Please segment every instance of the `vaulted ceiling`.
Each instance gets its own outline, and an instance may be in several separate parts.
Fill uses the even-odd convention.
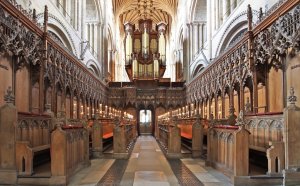
[[[177,8],[178,4],[178,0],[112,0],[113,2],[113,8],[115,16],[118,17],[121,24],[122,25],[127,22],[129,22],[135,24],[141,19],[152,19],[155,24],[160,22],[164,22],[170,25],[175,15]]]

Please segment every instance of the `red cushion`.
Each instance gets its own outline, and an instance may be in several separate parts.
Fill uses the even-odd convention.
[[[112,133],[103,134],[103,139],[107,139],[113,137],[113,133],[111,132]]]
[[[181,132],[181,136],[188,139],[192,139],[192,134],[188,133]]]

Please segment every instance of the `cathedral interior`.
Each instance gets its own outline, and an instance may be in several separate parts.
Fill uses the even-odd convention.
[[[300,41],[300,0],[0,0],[0,185],[98,186],[102,185],[141,186],[149,185],[218,186],[245,185],[255,186],[300,185],[300,104],[297,99],[300,95]]]

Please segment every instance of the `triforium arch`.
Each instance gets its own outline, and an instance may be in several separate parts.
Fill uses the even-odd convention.
[[[86,65],[88,69],[92,71],[97,77],[101,77],[101,71],[97,64],[94,60],[89,60]]]

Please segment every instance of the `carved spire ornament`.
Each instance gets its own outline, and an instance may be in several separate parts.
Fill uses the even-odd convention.
[[[33,9],[33,21],[37,22],[36,21],[37,17],[36,13],[36,9]]]
[[[7,90],[7,92],[5,96],[4,97],[4,101],[8,104],[14,104],[15,98],[15,96],[13,94],[12,88],[9,86]]]
[[[242,128],[245,124],[244,117],[244,112],[241,110],[238,116],[236,121],[237,121],[236,125],[238,126],[242,126]]]
[[[253,18],[252,9],[249,3],[248,6],[247,12],[248,24],[248,31],[251,31],[252,29],[252,22]]]
[[[263,12],[262,7],[260,7],[259,12],[259,20],[260,22],[263,18]]]
[[[245,106],[245,112],[246,114],[251,112],[251,106],[250,99],[248,96],[247,99]]]
[[[291,87],[290,90],[290,96],[288,96],[288,101],[290,104],[291,105],[295,105],[296,101],[297,103],[297,97],[293,94],[295,94],[294,87]]]
[[[47,32],[48,28],[47,29],[48,23],[48,8],[49,7],[45,6],[44,13],[44,32]]]

